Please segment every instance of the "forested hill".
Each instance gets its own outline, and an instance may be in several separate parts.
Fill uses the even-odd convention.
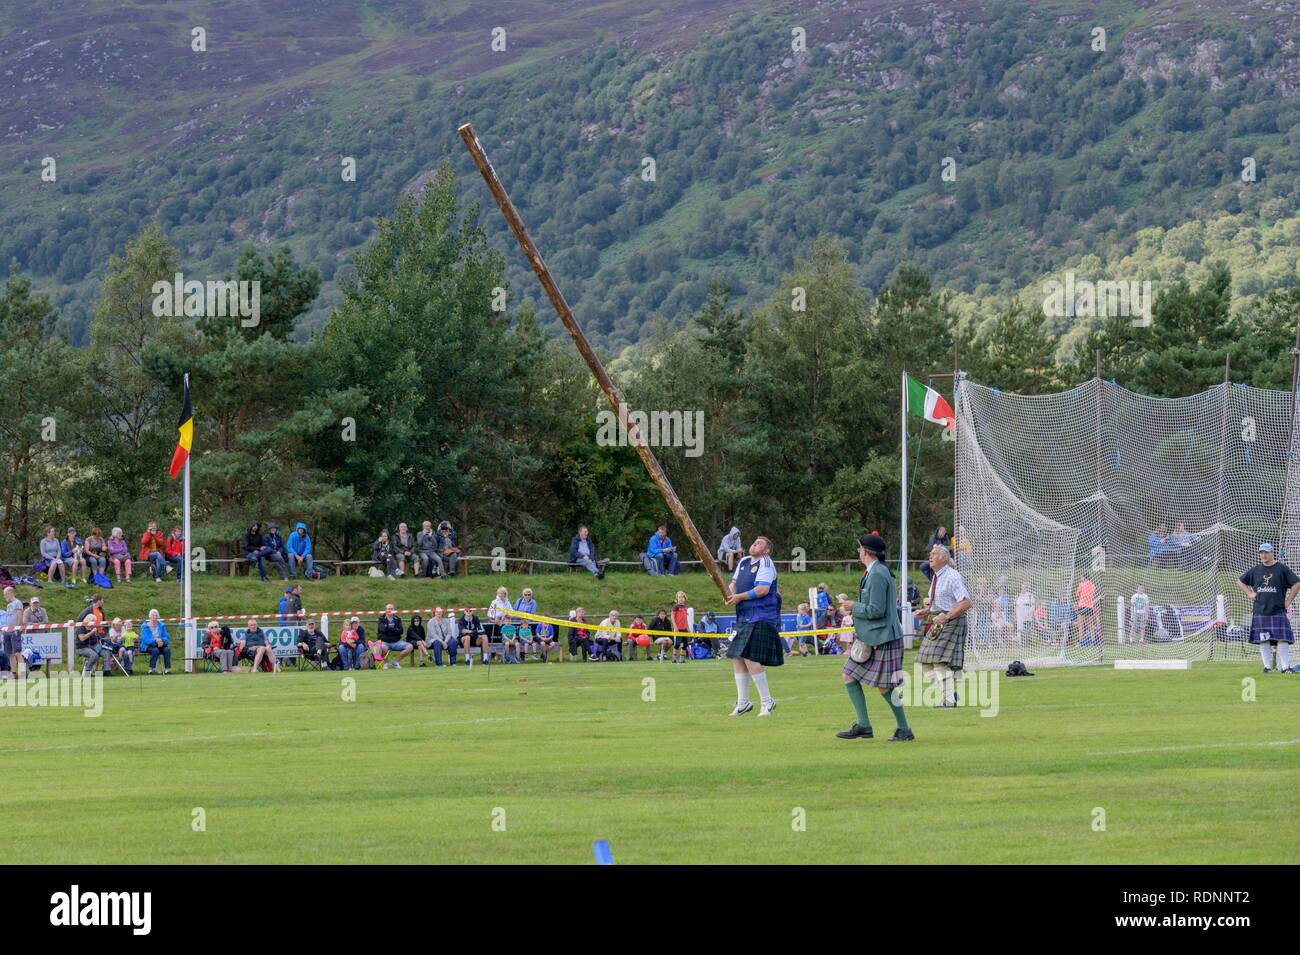
[[[109,261],[156,216],[192,276],[220,277],[232,270],[245,242],[290,246],[296,260],[318,266],[326,284],[304,323],[317,326],[340,299],[339,281],[383,214],[450,156],[471,196],[489,202],[454,131],[471,120],[582,321],[608,348],[639,340],[656,314],[676,323],[697,309],[715,275],[729,281],[739,299],[763,300],[817,233],[842,238],[860,282],[877,289],[907,259],[928,268],[936,282],[975,298],[1010,294],[1074,263],[1125,261],[1158,226],[1192,238],[1172,250],[1174,270],[1201,262],[1217,221],[1219,242],[1274,227],[1300,207],[1300,9],[1296,2],[1069,0],[1027,3],[889,2],[766,3],[753,0],[462,3],[245,0],[209,4],[52,0],[0,9],[0,250],[50,292],[75,341],[81,340]],[[1297,282],[1295,228],[1270,262],[1234,266],[1238,287],[1257,291]],[[483,220],[503,250],[515,296],[538,299],[538,290],[493,208]],[[45,156],[57,160],[57,181],[42,182]],[[356,181],[341,176],[343,156],[356,159]],[[205,52],[192,50],[195,27],[204,28]]]

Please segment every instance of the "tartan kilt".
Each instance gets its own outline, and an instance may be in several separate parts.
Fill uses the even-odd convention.
[[[727,650],[727,657],[732,659],[743,658],[760,664],[766,667],[783,665],[784,661],[785,648],[776,625],[768,621],[754,621],[739,624]]]
[[[882,689],[893,689],[901,684],[903,667],[903,648],[901,639],[895,639],[872,648],[866,661],[859,664],[850,658],[846,660],[843,670],[844,675],[857,682]]]
[[[947,621],[937,635],[932,632],[922,642],[916,657],[917,662],[933,664],[946,663],[954,670],[963,669],[968,615],[964,614],[954,620]]]
[[[1267,615],[1252,614],[1249,638],[1249,643],[1254,644],[1271,641],[1282,642],[1290,644],[1294,642],[1293,630],[1287,614]]]

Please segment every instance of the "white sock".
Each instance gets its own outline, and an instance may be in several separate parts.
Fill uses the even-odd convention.
[[[1271,646],[1268,642],[1261,642],[1259,645],[1260,652],[1263,664],[1266,669],[1271,668],[1272,663]]]
[[[773,701],[768,689],[766,672],[751,673],[751,677],[760,694],[760,698],[764,706],[768,705]]]
[[[745,671],[741,671],[734,674],[738,692],[737,704],[743,704],[749,702],[748,681],[748,675]]]
[[[1277,652],[1280,663],[1280,669],[1287,670],[1290,668],[1290,658],[1289,653],[1290,645],[1280,641],[1277,645]]]

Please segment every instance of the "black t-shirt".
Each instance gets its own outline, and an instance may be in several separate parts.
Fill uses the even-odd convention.
[[[1253,609],[1254,614],[1262,616],[1273,616],[1286,614],[1285,597],[1288,590],[1300,580],[1290,568],[1278,561],[1270,566],[1258,564],[1241,576],[1240,581],[1253,589],[1256,594]]]

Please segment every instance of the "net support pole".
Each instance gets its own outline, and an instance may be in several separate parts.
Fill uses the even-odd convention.
[[[675,492],[665,472],[634,422],[629,420],[627,404],[580,328],[568,304],[546,265],[470,124],[466,123],[457,128],[461,137],[563,324],[614,410],[616,416],[669,509],[682,528],[692,548],[724,598],[730,597],[730,591],[714,558],[702,539],[696,526]]]
[[[1284,470],[1284,479],[1282,503],[1279,514],[1277,547],[1282,551],[1287,517],[1287,511],[1290,489],[1290,475],[1294,461],[1291,455],[1293,445],[1297,394],[1297,377],[1300,373],[1300,313],[1296,315],[1296,335],[1292,351],[1293,367],[1291,382],[1291,395],[1288,424],[1286,456],[1287,464]],[[1281,557],[1288,557],[1283,550]]]

